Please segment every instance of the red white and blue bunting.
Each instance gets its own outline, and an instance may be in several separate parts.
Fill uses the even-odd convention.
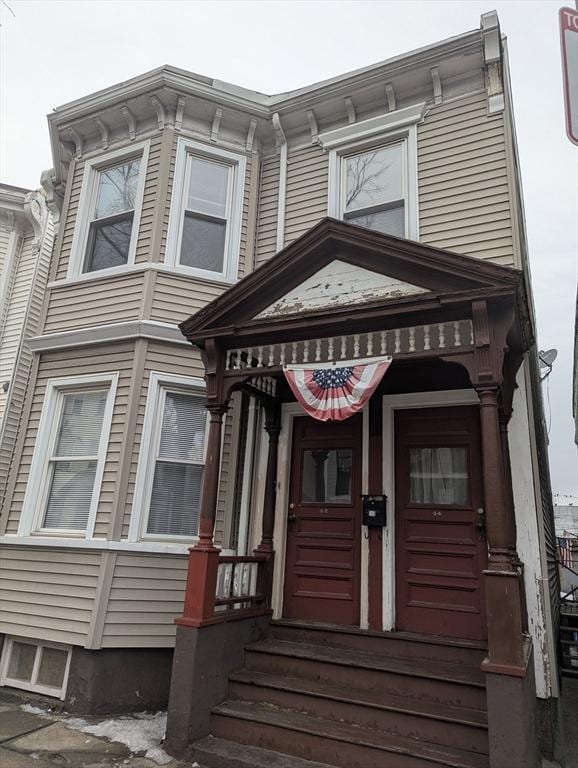
[[[297,399],[309,416],[321,421],[339,421],[347,419],[362,409],[375,390],[391,363],[392,356],[361,360],[327,363],[292,365],[285,365],[283,369],[288,383]]]

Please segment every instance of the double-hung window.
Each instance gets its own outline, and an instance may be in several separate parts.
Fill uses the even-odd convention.
[[[404,238],[419,240],[417,172],[417,124],[422,118],[427,105],[420,103],[350,124],[319,134],[320,145],[329,153],[329,176],[328,215],[362,227]]]
[[[83,380],[52,380],[48,384],[24,505],[20,533],[27,534],[32,532],[63,535],[92,536],[110,429],[117,374],[94,375]]]
[[[178,145],[174,189],[172,199],[166,260],[173,267],[200,277],[234,281],[236,279],[239,252],[245,169],[245,158],[240,155],[180,138]]]
[[[374,230],[403,237],[406,231],[406,174],[404,170],[404,159],[405,149],[403,141],[363,151],[344,155],[341,159],[342,166],[341,173],[342,198],[341,203],[342,216],[345,221]]]
[[[206,405],[202,382],[195,380],[191,388],[189,379],[156,373],[152,373],[144,425],[129,539],[134,540],[145,538],[194,538],[197,534],[205,461],[207,416]]]
[[[86,161],[68,276],[73,277],[91,273],[104,274],[111,270],[118,271],[134,262],[143,196],[148,153],[148,142],[131,148],[130,152],[120,150]]]

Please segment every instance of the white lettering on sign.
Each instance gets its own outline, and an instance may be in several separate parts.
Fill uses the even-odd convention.
[[[564,77],[564,85],[566,116],[566,126],[568,137],[574,144],[578,145],[578,11],[563,7],[560,11],[560,23],[562,56]]]

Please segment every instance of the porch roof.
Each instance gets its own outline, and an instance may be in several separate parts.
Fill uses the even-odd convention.
[[[249,343],[258,338],[298,339],[346,327],[349,333],[364,329],[395,327],[400,321],[421,319],[425,322],[470,317],[472,301],[483,299],[514,305],[519,335],[527,339],[531,336],[528,305],[521,271],[412,241],[373,231],[330,218],[326,218],[179,326],[186,339],[203,348],[207,338],[218,339],[223,349],[235,346],[241,338]],[[352,290],[354,282],[361,286],[356,293]],[[338,269],[342,271],[343,283],[339,282]],[[348,272],[356,280],[347,283]]]

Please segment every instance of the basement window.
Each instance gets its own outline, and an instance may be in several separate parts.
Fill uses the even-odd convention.
[[[57,698],[64,699],[65,695],[71,656],[71,649],[65,646],[45,641],[40,642],[28,639],[7,637],[4,644],[0,665],[0,685],[12,687],[34,692]]]

